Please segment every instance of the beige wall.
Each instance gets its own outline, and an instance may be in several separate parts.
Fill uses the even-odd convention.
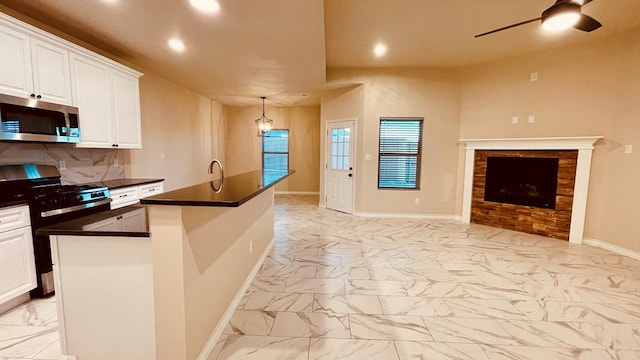
[[[296,173],[276,186],[276,191],[291,192],[317,192],[319,188],[319,155],[320,109],[316,107],[265,107],[265,114],[274,121],[273,129],[289,129],[289,165]],[[261,107],[238,107],[224,106],[224,114],[226,131],[225,142],[226,161],[225,166],[225,176],[233,175],[250,171],[262,169],[262,138],[257,136],[257,130],[254,120],[259,117],[262,111]]]
[[[604,135],[604,140],[597,143],[593,160],[588,202],[585,236],[640,252],[640,244],[637,240],[640,232],[640,224],[637,220],[637,208],[640,203],[640,155],[640,65],[640,28],[630,32],[595,43],[562,48],[462,69],[463,83],[460,124],[460,138],[538,137]],[[627,144],[634,145],[634,152],[626,155],[623,147]],[[530,72],[538,72],[538,82],[529,82]],[[511,125],[511,116],[520,116],[519,125]],[[527,123],[527,115],[535,115],[535,124]]]
[[[156,75],[147,72],[140,80],[140,92],[143,148],[139,150],[129,150],[126,160],[125,172],[127,177],[142,178],[165,178],[165,190],[171,190],[207,181],[211,178],[207,171],[209,162],[214,158],[224,158],[224,122],[222,118],[222,106],[216,102]]]
[[[451,71],[432,69],[400,69],[390,70],[368,69],[330,69],[327,80],[331,83],[362,83],[364,87],[354,89],[339,97],[323,103],[322,121],[353,116],[358,116],[356,167],[356,193],[355,212],[365,212],[446,215],[454,215],[459,199],[456,182],[458,171],[458,149],[460,88],[455,74]],[[386,117],[424,117],[422,170],[420,190],[377,190],[379,118]],[[363,105],[359,105],[358,91],[363,91]],[[364,160],[366,154],[372,154],[372,161]],[[417,197],[420,204],[414,204]]]

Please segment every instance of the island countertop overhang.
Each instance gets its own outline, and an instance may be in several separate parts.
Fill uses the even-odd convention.
[[[257,170],[249,172],[226,177],[222,181],[218,180],[214,180],[141,199],[141,203],[145,205],[167,205],[190,206],[233,207],[238,207],[296,172],[293,170],[284,171],[262,170]]]

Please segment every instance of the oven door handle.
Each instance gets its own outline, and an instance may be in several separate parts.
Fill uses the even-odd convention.
[[[42,218],[45,218],[53,216],[72,212],[76,211],[90,208],[105,204],[111,203],[111,198],[94,202],[73,206],[65,208],[51,210],[39,213]]]

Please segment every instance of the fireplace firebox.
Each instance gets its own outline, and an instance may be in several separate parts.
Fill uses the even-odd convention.
[[[556,194],[558,182],[558,172],[559,158],[547,158],[488,156],[486,160],[486,178],[484,196],[485,201],[537,207],[547,209],[556,209]]]

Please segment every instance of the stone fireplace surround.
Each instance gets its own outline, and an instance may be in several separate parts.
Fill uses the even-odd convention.
[[[458,141],[465,146],[465,163],[463,193],[462,220],[465,223],[470,223],[473,192],[475,154],[476,150],[537,150],[541,151],[548,150],[578,150],[576,171],[569,234],[569,242],[581,245],[584,237],[584,228],[590,171],[592,154],[595,142],[602,138],[602,136],[587,136],[584,137],[523,138],[487,139],[462,139]]]

